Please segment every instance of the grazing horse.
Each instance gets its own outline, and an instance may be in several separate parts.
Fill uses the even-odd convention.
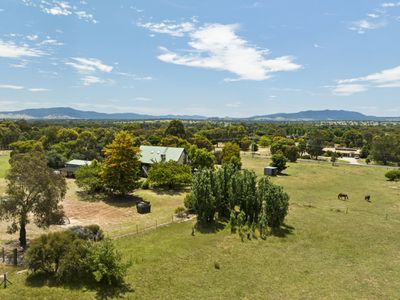
[[[343,193],[339,193],[338,195],[338,199],[341,200],[348,200],[349,199],[348,195]]]
[[[370,202],[371,202],[370,198],[372,197],[370,195],[366,195],[365,197],[365,201]]]

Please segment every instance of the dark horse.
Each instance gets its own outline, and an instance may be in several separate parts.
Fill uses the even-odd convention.
[[[370,202],[371,202],[370,198],[372,197],[370,195],[366,195],[365,197],[365,201]]]
[[[338,195],[338,199],[343,200],[348,200],[349,199],[348,195],[343,193],[339,193]]]

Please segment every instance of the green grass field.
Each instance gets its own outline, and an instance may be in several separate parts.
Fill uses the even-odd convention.
[[[213,233],[201,233],[191,236],[192,222],[176,224],[136,236],[115,240],[125,260],[131,259],[133,263],[128,272],[127,281],[135,290],[122,296],[132,299],[219,299],[223,298],[248,299],[398,299],[400,288],[400,240],[398,236],[400,229],[400,184],[386,181],[384,177],[386,169],[343,165],[336,167],[326,164],[303,162],[290,164],[285,176],[274,178],[274,182],[284,187],[291,197],[289,214],[286,220],[286,234],[282,236],[270,236],[265,240],[257,239],[241,242],[237,235],[233,235],[226,229]],[[83,288],[72,288],[52,287],[36,283],[33,287],[25,283],[26,274],[17,275],[13,270],[10,275],[13,285],[6,289],[0,289],[0,299],[92,299],[99,295],[94,291]],[[259,176],[269,162],[264,158],[243,157],[243,167],[255,170]],[[336,198],[339,192],[349,193],[349,201],[341,201]],[[365,194],[371,194],[372,204],[364,201]],[[220,270],[215,269],[214,262],[220,263]]]
[[[9,152],[1,151],[0,152],[0,178],[4,178],[9,168]]]

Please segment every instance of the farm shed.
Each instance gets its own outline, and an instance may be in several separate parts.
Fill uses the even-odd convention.
[[[140,158],[142,173],[143,176],[147,176],[148,171],[152,164],[155,163],[161,162],[174,161],[178,163],[183,165],[188,163],[188,156],[184,148],[170,147],[155,146],[151,146],[142,145],[140,148]]]
[[[277,174],[277,168],[275,167],[265,167],[264,170],[264,175],[269,176],[276,176]]]
[[[67,177],[74,177],[74,172],[80,167],[86,165],[91,165],[92,162],[91,161],[83,160],[79,160],[75,159],[66,163],[65,167],[61,170],[63,174]]]

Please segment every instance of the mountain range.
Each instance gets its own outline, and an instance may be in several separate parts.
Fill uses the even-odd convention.
[[[43,108],[27,109],[15,111],[8,111],[0,112],[0,119],[22,119],[63,120],[67,119],[74,120],[74,119],[81,120],[149,120],[170,119],[193,120],[232,120],[265,121],[400,121],[400,117],[384,117],[370,116],[357,112],[341,110],[310,110],[293,113],[281,113],[255,116],[244,118],[230,118],[208,117],[196,115],[152,115],[133,113],[103,113],[92,111],[84,111],[66,107],[56,107],[52,108]]]

